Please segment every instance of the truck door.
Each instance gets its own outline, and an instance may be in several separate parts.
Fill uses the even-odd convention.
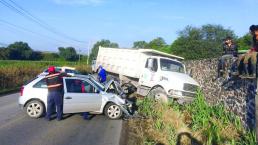
[[[67,78],[63,80],[65,84],[64,86],[65,88],[64,93],[63,113],[68,113],[87,112],[95,111],[99,111],[101,107],[102,101],[102,97],[99,91],[99,90],[92,85],[88,79],[88,81],[83,79],[69,78]]]
[[[148,58],[146,62],[145,68],[144,69],[140,78],[140,85],[142,85],[150,87],[154,86],[156,83],[157,73],[156,73],[158,69],[158,62],[156,58]]]

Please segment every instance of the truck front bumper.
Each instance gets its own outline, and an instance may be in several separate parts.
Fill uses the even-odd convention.
[[[190,92],[180,91],[176,91],[175,90],[176,94],[172,94],[168,95],[169,100],[170,99],[174,99],[175,100],[180,104],[189,103],[193,102],[196,97],[196,93]]]

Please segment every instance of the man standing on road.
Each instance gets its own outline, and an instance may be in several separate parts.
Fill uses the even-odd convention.
[[[106,70],[100,65],[98,69],[98,79],[100,83],[104,83],[106,80],[106,75],[107,77]]]
[[[63,94],[63,81],[61,73],[57,72],[55,72],[55,68],[56,67],[52,66],[48,68],[48,70],[49,74],[46,77],[46,81],[48,89],[47,107],[47,111],[46,118],[49,122],[51,119],[51,115],[53,110],[56,109],[57,111],[57,119],[59,122],[62,118],[62,114]],[[52,107],[55,106],[54,108]]]

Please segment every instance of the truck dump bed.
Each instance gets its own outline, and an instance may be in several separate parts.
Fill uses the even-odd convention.
[[[97,66],[102,65],[107,71],[112,73],[119,74],[135,78],[139,78],[140,76],[141,69],[143,69],[145,65],[146,61],[147,58],[151,56],[158,56],[167,57],[172,59],[183,60],[184,58],[178,56],[172,55],[155,50],[149,49],[133,49],[113,48],[109,48],[99,47],[98,55],[96,60],[96,64]]]

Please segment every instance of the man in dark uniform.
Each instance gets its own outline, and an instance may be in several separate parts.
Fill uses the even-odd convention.
[[[52,110],[56,109],[57,111],[57,119],[59,122],[62,118],[62,114],[63,94],[63,75],[60,73],[55,71],[55,67],[52,66],[48,68],[48,70],[49,74],[46,77],[45,76],[48,89],[47,107],[46,119],[50,121],[51,119]]]
[[[225,70],[225,62],[227,59],[231,59],[235,57],[236,58],[238,54],[238,50],[236,45],[233,41],[231,37],[228,36],[223,43],[223,56],[219,59],[218,68],[218,76],[216,77],[220,78]]]

